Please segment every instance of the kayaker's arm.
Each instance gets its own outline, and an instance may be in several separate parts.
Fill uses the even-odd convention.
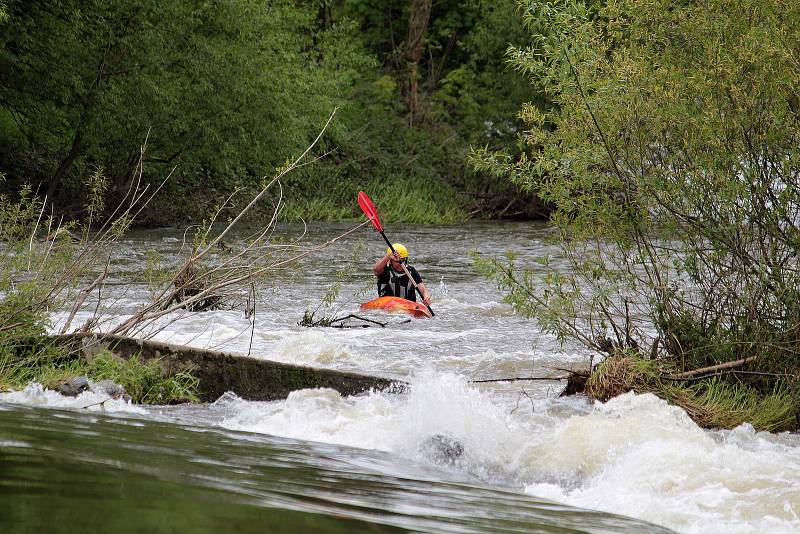
[[[373,268],[373,272],[375,276],[379,276],[382,274],[392,257],[392,254],[388,254],[380,259],[374,264]],[[397,255],[397,259],[399,260],[399,255]]]
[[[417,287],[422,297],[424,305],[428,305],[430,302],[430,294],[425,286],[426,285],[422,282],[418,282]]]

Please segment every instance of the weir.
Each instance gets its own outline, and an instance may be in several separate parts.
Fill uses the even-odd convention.
[[[405,382],[381,377],[295,365],[218,351],[112,335],[82,334],[56,336],[57,343],[67,345],[71,353],[81,355],[89,361],[104,348],[120,358],[138,357],[143,361],[159,359],[165,370],[170,374],[190,369],[192,375],[199,379],[198,395],[203,402],[212,402],[229,390],[245,400],[268,401],[285,399],[292,391],[311,388],[329,388],[337,391],[344,396],[354,395],[373,390],[403,391],[407,386]]]

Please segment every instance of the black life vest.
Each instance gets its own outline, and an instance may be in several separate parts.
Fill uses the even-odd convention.
[[[382,274],[378,277],[377,286],[379,296],[397,296],[412,301],[416,301],[416,296],[417,292],[408,276],[404,273],[398,273],[394,271],[388,263]],[[418,284],[422,282],[422,278],[413,266],[407,264],[406,268],[413,278],[414,281]]]

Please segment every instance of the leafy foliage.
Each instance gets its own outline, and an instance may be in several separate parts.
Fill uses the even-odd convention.
[[[178,169],[169,187],[188,195],[200,185],[210,200],[240,184],[252,183],[288,155],[308,145],[311,136],[349,90],[357,68],[369,63],[369,58],[351,44],[352,25],[340,24],[325,30],[306,31],[314,26],[311,12],[288,2],[273,2],[268,7],[256,1],[197,5],[180,2],[97,1],[69,2],[50,7],[49,2],[13,2],[8,5],[15,24],[2,36],[2,62],[8,67],[0,80],[3,108],[13,116],[23,142],[9,146],[19,156],[5,160],[14,181],[40,177],[42,192],[79,195],[78,184],[66,178],[82,175],[87,166],[102,164],[110,180],[109,194],[123,195],[132,177],[143,139],[148,138],[147,166],[158,177],[177,164]],[[58,171],[67,164],[73,165],[62,179]]]
[[[107,181],[102,205],[115,206],[136,179],[140,148],[146,142],[144,181],[154,183],[175,169],[163,195],[150,204],[139,219],[139,224],[195,222],[235,190],[248,195],[288,157],[307,146],[333,108],[341,109],[316,153],[327,156],[286,181],[286,218],[340,219],[359,216],[352,198],[370,180],[383,197],[402,189],[407,198],[391,217],[412,222],[449,222],[477,215],[529,214],[506,181],[476,173],[464,164],[469,144],[511,146],[519,126],[515,111],[527,97],[524,78],[498,60],[509,43],[527,40],[512,0],[434,3],[419,66],[420,120],[410,125],[406,103],[406,65],[403,57],[411,2],[366,0],[291,2],[287,0],[192,4],[176,1],[104,0],[53,2],[16,0],[7,2],[11,19],[0,39],[0,167],[10,178],[2,189],[15,194],[26,182],[66,212],[82,210],[87,186],[83,179],[100,169]],[[268,208],[254,216],[271,216]]]
[[[797,62],[800,31],[800,9],[795,3],[778,1],[678,3],[667,0],[621,0],[522,3],[524,18],[535,44],[511,50],[511,60],[551,102],[545,106],[524,106],[521,114],[528,126],[520,138],[526,150],[519,158],[486,150],[473,153],[475,165],[533,190],[556,207],[553,218],[572,273],[554,276],[499,260],[483,262],[484,269],[511,291],[510,299],[549,330],[607,352],[631,349],[668,359],[678,372],[756,356],[757,368],[770,376],[754,379],[767,392],[781,379],[795,380],[800,370],[800,329],[798,243],[800,212],[800,99],[800,66]]]

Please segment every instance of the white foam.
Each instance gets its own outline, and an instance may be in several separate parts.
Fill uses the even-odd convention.
[[[302,390],[291,393],[285,401],[273,403],[246,403],[238,414],[224,423],[230,428],[268,433],[315,441],[323,441],[345,445],[399,452],[414,451],[419,440],[433,433],[469,434],[469,420],[463,417],[463,410],[470,402],[469,395],[447,395],[448,386],[465,387],[463,381],[451,378],[451,383],[432,391],[414,384],[408,397],[374,393],[362,396],[343,398],[337,392],[327,389]],[[485,422],[492,423],[496,414],[492,414]]]
[[[527,493],[579,506],[638,517],[685,532],[792,532],[800,528],[796,513],[800,506],[800,483],[795,475],[800,471],[800,453],[770,442],[751,431],[737,430],[731,439],[718,440],[715,433],[706,432],[695,425],[683,411],[651,395],[628,394],[597,405],[592,414],[570,418],[557,427],[550,436],[526,449],[523,464],[532,475],[542,478],[527,485]]]
[[[31,383],[22,390],[0,393],[0,402],[41,407],[72,409],[84,409],[88,411],[94,411],[145,414],[145,410],[124,400],[111,398],[105,393],[88,390],[74,397],[65,396],[55,391],[46,388],[38,383]]]
[[[304,364],[317,364],[330,365],[334,363],[350,360],[351,354],[347,347],[336,341],[319,329],[309,330],[293,335],[289,335],[278,343],[275,353],[277,357],[275,359],[289,363]]]
[[[328,388],[293,392],[284,402],[254,403],[239,400],[222,426],[229,428],[386,451],[421,461],[433,461],[419,445],[436,434],[456,440],[463,448],[463,455],[450,464],[485,480],[523,488],[529,494],[582,507],[623,514],[661,524],[683,532],[757,532],[762,531],[787,532],[800,529],[797,513],[800,508],[800,448],[778,443],[745,427],[729,433],[707,432],[696,426],[683,411],[651,395],[624,395],[604,404],[596,404],[584,414],[574,401],[538,400],[512,413],[493,396],[467,384],[465,378],[426,370],[414,376],[408,395],[374,394],[345,398]]]

